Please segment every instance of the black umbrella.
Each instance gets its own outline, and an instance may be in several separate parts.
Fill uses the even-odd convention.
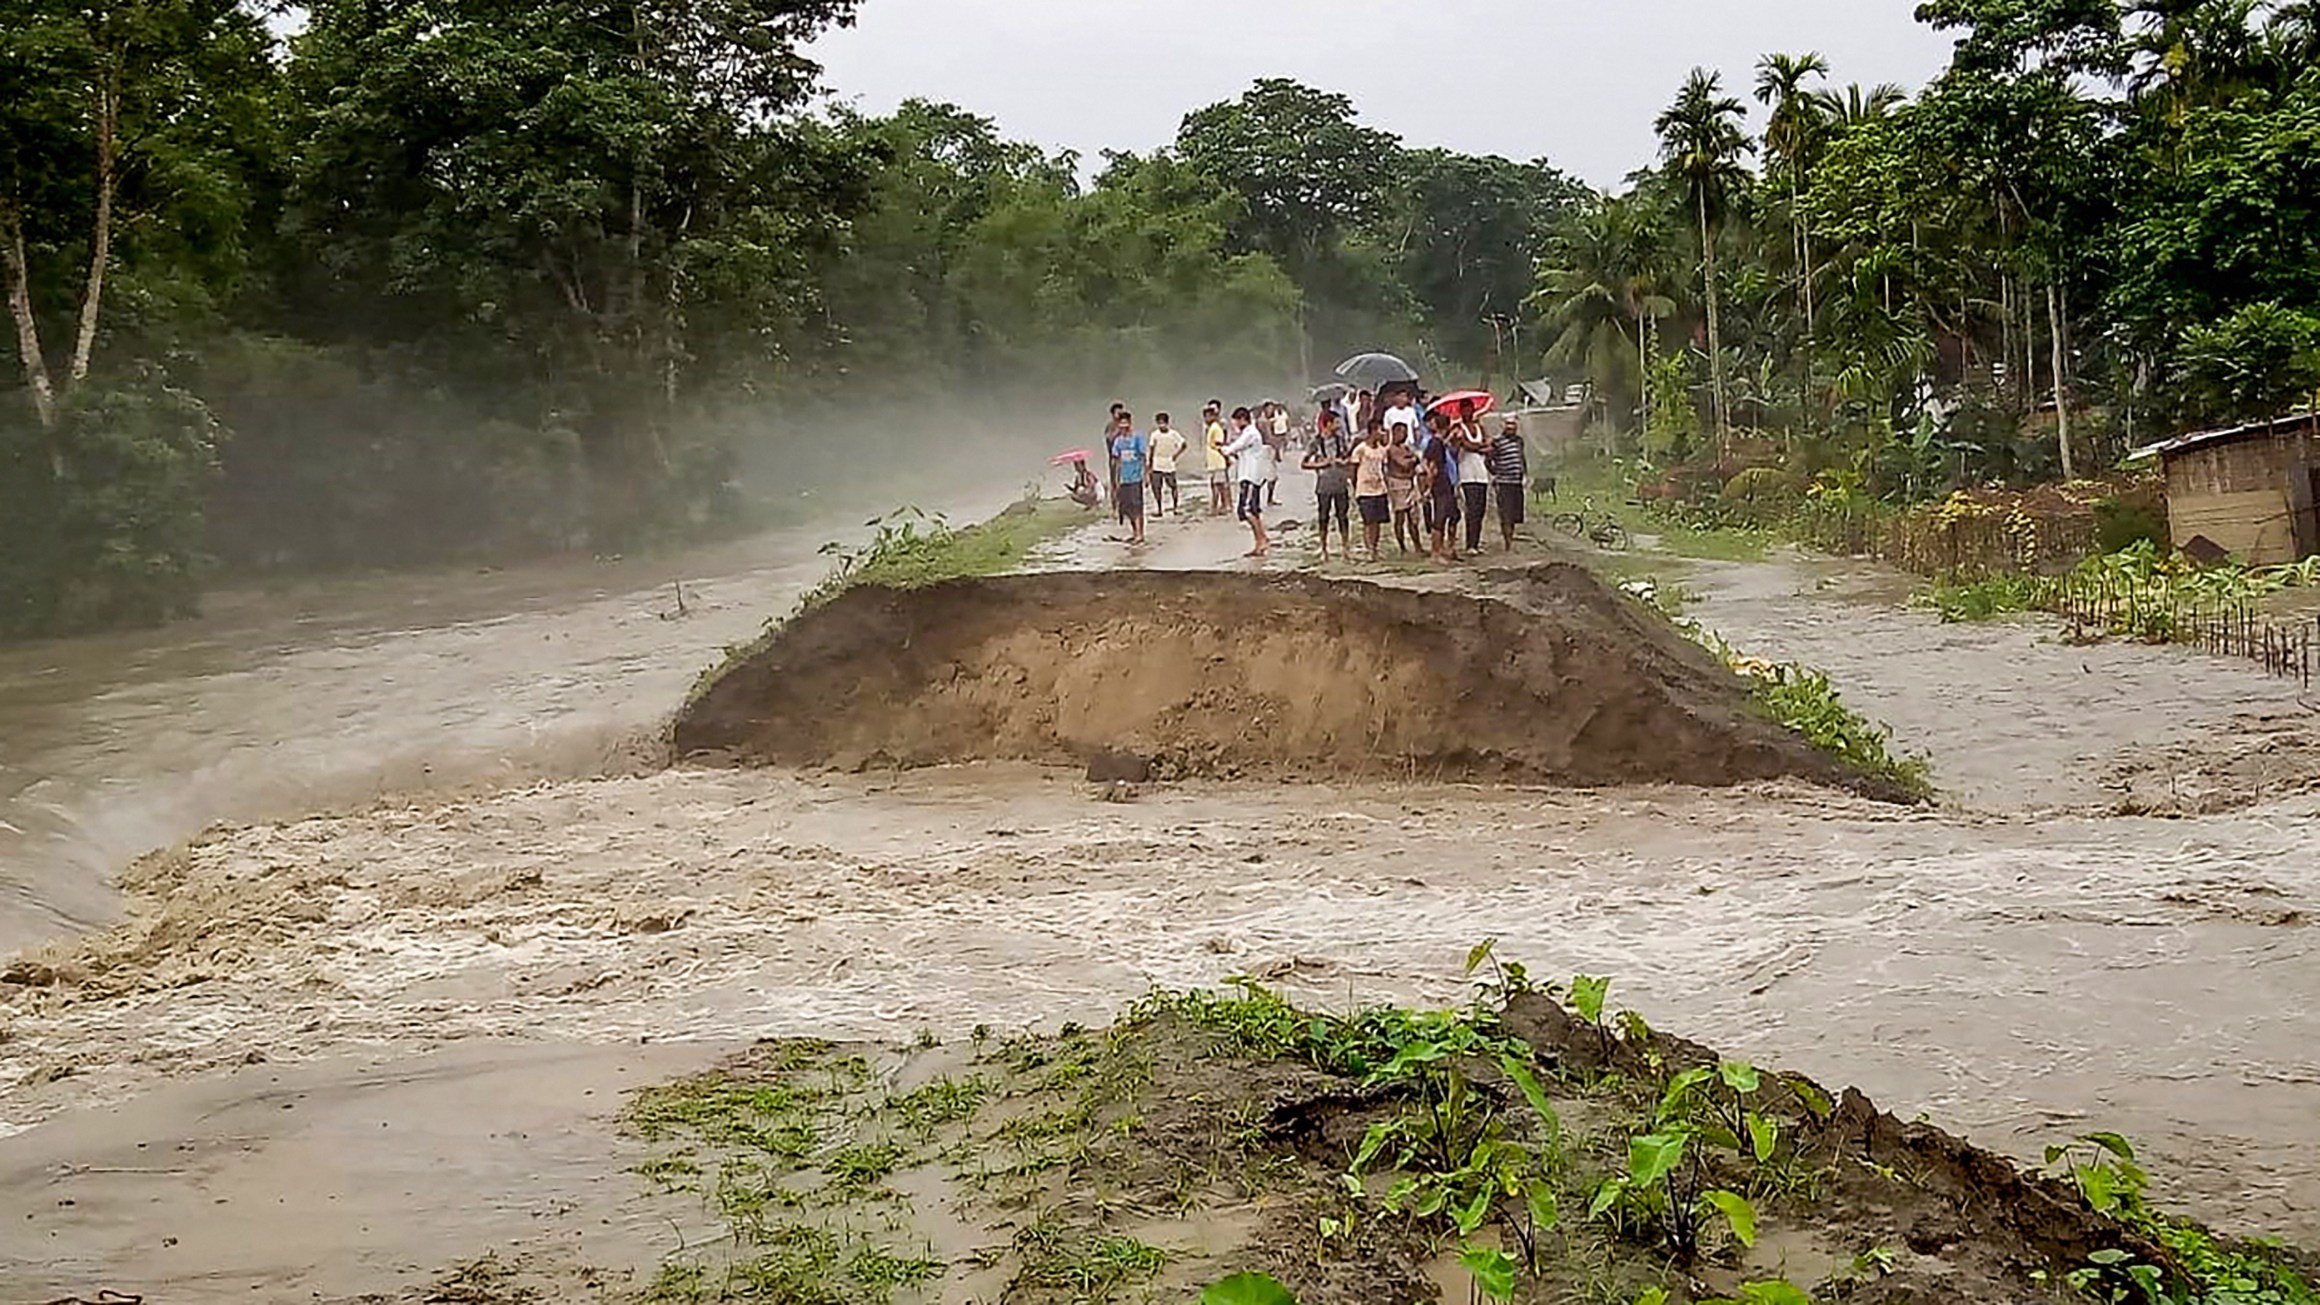
[[[1353,394],[1357,387],[1343,382],[1332,382],[1315,387],[1310,394],[1313,401],[1324,404],[1331,403],[1344,399]]]
[[[1416,383],[1420,376],[1409,364],[1394,355],[1382,353],[1365,353],[1347,359],[1334,370],[1336,376],[1360,388],[1376,390],[1393,385]]]

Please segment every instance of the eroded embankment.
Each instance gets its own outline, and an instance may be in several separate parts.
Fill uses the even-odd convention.
[[[1744,687],[1704,651],[1576,566],[1552,565],[1533,571],[1522,608],[1492,599],[1287,576],[1198,573],[1072,573],[957,581],[912,590],[860,587],[788,624],[698,693],[673,725],[675,754],[781,765],[907,767],[991,759],[1074,765],[1113,751],[1148,759],[1159,776],[1377,776],[1496,780],[1589,786],[1659,782],[1717,786],[1788,776],[1899,798],[1753,712]]]

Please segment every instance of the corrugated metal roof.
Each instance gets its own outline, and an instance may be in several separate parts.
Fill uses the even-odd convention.
[[[2320,418],[2320,411],[2304,411],[2265,421],[2185,434],[2138,449],[2129,455],[2129,462],[2152,456],[2169,456],[2258,434],[2268,435],[2312,425]]]

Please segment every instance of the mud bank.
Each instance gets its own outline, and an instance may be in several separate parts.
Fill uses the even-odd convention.
[[[1924,1123],[1903,1123],[1856,1090],[1833,1093],[1802,1075],[1761,1070],[1607,1010],[1589,1019],[1494,963],[1479,971],[1494,999],[1445,1012],[1376,1007],[1335,1014],[1298,1009],[1267,989],[1152,994],[1106,1028],[1002,1039],[983,1029],[945,1043],[928,1031],[911,1045],[769,1040],[702,1075],[636,1093],[625,1123],[654,1152],[636,1170],[660,1189],[665,1221],[686,1234],[645,1291],[650,1302],[781,1299],[802,1304],[1190,1300],[1221,1277],[1259,1270],[1287,1284],[1305,1305],[1358,1305],[1472,1298],[1486,1271],[1504,1275],[1494,1297],[1511,1302],[1818,1298],[1871,1305],[1937,1301],[2069,1301],[2148,1279],[2203,1298],[2219,1278],[2282,1302],[2310,1299],[2292,1268],[2150,1209],[2123,1142],[2080,1141],[2063,1164],[2034,1173]],[[427,1299],[518,1300],[588,1274],[550,1249],[523,1261],[490,1260],[453,1273]],[[1644,1160],[1672,1142],[1683,1154],[1672,1170]]]
[[[1289,575],[1062,573],[952,582],[913,590],[860,587],[786,625],[707,687],[676,719],[671,738],[678,757],[719,756],[747,763],[867,769],[996,759],[1072,765],[1114,751],[1148,759],[1161,778],[1360,776],[1508,781],[1583,786],[1668,782],[1708,787],[1790,777],[1897,799],[1903,795],[1836,762],[1752,711],[1744,687],[1708,654],[1577,566],[1550,564],[1527,576],[1523,603]]]

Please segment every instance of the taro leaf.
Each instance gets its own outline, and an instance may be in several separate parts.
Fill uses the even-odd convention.
[[[2082,1140],[2100,1147],[2109,1152],[2119,1160],[2132,1163],[2135,1159],[2135,1153],[2131,1144],[2121,1135],[2115,1132],[2102,1131],[2084,1134]]]
[[[1792,1284],[1785,1281],[1771,1281],[1745,1284],[1741,1289],[1741,1296],[1745,1305],[1814,1305],[1809,1295]]]
[[[1466,1247],[1460,1252],[1459,1261],[1473,1276],[1475,1285],[1487,1299],[1502,1302],[1511,1302],[1514,1296],[1517,1267],[1515,1261],[1503,1251],[1492,1248]]]
[[[1722,1214],[1730,1226],[1734,1236],[1744,1247],[1752,1247],[1756,1239],[1756,1212],[1751,1203],[1738,1193],[1720,1189],[1705,1192],[1701,1199]]]
[[[1584,975],[1577,975],[1572,982],[1570,992],[1572,1008],[1581,1018],[1591,1023],[1600,1024],[1610,982],[1610,978]]]
[[[1590,1219],[1600,1218],[1604,1212],[1611,1208],[1627,1190],[1627,1180],[1612,1177],[1604,1181],[1598,1189],[1590,1205],[1588,1215]]]
[[[2131,1258],[2127,1252],[2114,1248],[2105,1248],[2090,1253],[2087,1257],[2090,1263],[2106,1267],[2124,1263]]]
[[[2078,1186],[2089,1206],[2097,1212],[2107,1214],[2113,1212],[2119,1204],[2116,1188],[2116,1176],[2108,1166],[2100,1165],[2077,1166],[2074,1171]]]
[[[1745,1095],[1756,1092],[1760,1085],[1760,1076],[1756,1068],[1744,1062],[1732,1061],[1721,1061],[1718,1066],[1718,1072],[1724,1084],[1738,1094]]]
[[[1200,1305],[1296,1305],[1295,1300],[1282,1284],[1269,1275],[1258,1273],[1243,1273],[1228,1277],[1208,1286],[1200,1296]]]
[[[1470,976],[1487,960],[1491,957],[1498,939],[1489,937],[1471,949],[1466,958],[1464,973]]]
[[[1667,1305],[1668,1295],[1665,1289],[1655,1287],[1646,1290],[1636,1298],[1633,1305]]]
[[[1560,1133],[1559,1117],[1535,1075],[1512,1054],[1504,1054],[1501,1058],[1501,1067],[1509,1079],[1515,1083],[1525,1099],[1544,1122],[1551,1137]]]
[[[1815,1085],[1801,1076],[1791,1076],[1786,1081],[1808,1113],[1818,1120],[1825,1120],[1832,1114],[1833,1108],[1830,1098]]]
[[[1777,1145],[1778,1125],[1774,1120],[1750,1113],[1746,1119],[1754,1156],[1760,1164],[1770,1160]]]
[[[1650,1134],[1629,1139],[1630,1182],[1636,1187],[1649,1187],[1662,1181],[1674,1170],[1681,1159],[1686,1140],[1684,1134]]]
[[[1370,1126],[1351,1166],[1353,1172],[1359,1174],[1374,1160],[1394,1131],[1393,1124],[1381,1122]]]
[[[1554,1229],[1559,1224],[1559,1207],[1553,1190],[1544,1182],[1532,1182],[1526,1190],[1526,1198],[1534,1230],[1544,1231]]]
[[[1453,1210],[1453,1221],[1460,1236],[1469,1236],[1479,1229],[1488,1216],[1492,1193],[1487,1187],[1475,1194],[1474,1199],[1463,1208]]]

